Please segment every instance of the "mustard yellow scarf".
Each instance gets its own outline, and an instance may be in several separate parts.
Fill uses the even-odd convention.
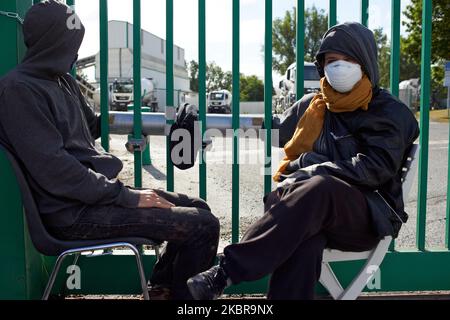
[[[369,103],[372,98],[372,86],[368,77],[364,75],[351,91],[347,93],[340,93],[334,90],[328,82],[325,77],[321,79],[321,92],[315,95],[306,111],[298,123],[296,130],[292,138],[284,147],[286,156],[282,161],[278,170],[274,177],[275,182],[280,181],[280,177],[284,172],[291,161],[298,159],[301,154],[307,152],[312,151],[313,145],[320,135],[323,127],[325,113],[326,109],[335,113],[351,112],[360,108],[367,111]]]

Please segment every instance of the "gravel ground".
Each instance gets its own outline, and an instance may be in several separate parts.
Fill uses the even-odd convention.
[[[232,209],[231,204],[232,190],[231,139],[223,138],[213,138],[213,148],[208,152],[207,169],[207,184],[208,202],[214,214],[221,222],[221,248],[231,240],[231,215]],[[263,164],[247,164],[251,161],[255,161],[257,156],[263,157],[264,154],[262,144],[258,145],[258,141],[254,138],[252,142],[253,150],[248,151],[245,140],[241,139],[240,158],[243,163],[240,167],[240,198],[239,202],[240,214],[240,233],[245,232],[250,224],[259,218],[263,213],[263,205],[262,201],[264,177],[261,172]],[[143,187],[161,189],[166,189],[166,168],[165,137],[152,136],[150,140],[152,165],[143,167]],[[112,135],[110,144],[112,153],[120,158],[125,165],[119,177],[125,184],[134,185],[134,162],[133,155],[127,152],[124,147],[126,140],[125,136]],[[199,173],[198,163],[191,169],[184,171],[175,168],[175,192],[182,193],[193,196],[199,196]],[[273,152],[280,153],[279,149],[274,149]]]
[[[430,125],[429,182],[428,191],[427,246],[434,247],[440,247],[444,246],[445,228],[445,216],[448,140],[448,124],[432,123]],[[231,161],[232,157],[232,140],[228,138],[213,138],[213,148],[208,152],[207,179],[208,204],[221,223],[221,249],[229,242],[231,237],[231,219],[232,171]],[[263,214],[263,176],[262,172],[263,162],[258,160],[263,159],[264,151],[262,143],[257,139],[240,139],[240,146],[240,178],[239,197],[240,220],[240,235],[247,230],[248,226]],[[166,176],[165,137],[151,136],[151,151],[152,165],[143,167],[143,187],[166,189]],[[410,193],[410,198],[406,203],[406,210],[410,215],[410,220],[402,229],[400,236],[396,244],[397,248],[404,249],[414,248],[415,243],[417,186],[417,178]],[[125,150],[126,136],[111,135],[111,152],[120,158],[124,163],[124,168],[119,177],[125,184],[134,185],[134,164],[133,156]],[[198,164],[191,169],[182,171],[175,168],[175,191],[193,196],[199,196],[199,179]],[[274,171],[278,163],[278,159],[282,157],[282,150],[273,147],[272,154],[274,155],[273,166]]]

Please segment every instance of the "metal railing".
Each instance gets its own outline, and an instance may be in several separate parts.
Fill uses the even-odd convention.
[[[422,82],[420,124],[421,132],[420,139],[419,190],[417,212],[417,249],[425,251],[425,235],[427,192],[429,124],[430,68],[432,0],[423,0],[423,24],[421,76]],[[240,23],[240,0],[233,0],[232,5],[232,86],[233,90],[232,126],[235,133],[233,140],[232,189],[232,241],[237,243],[239,234],[239,138],[237,133],[240,126],[239,76],[240,68]],[[265,41],[264,45],[265,65],[264,72],[265,122],[267,131],[265,149],[265,166],[264,193],[270,192],[272,187],[271,170],[271,155],[272,80],[272,0],[265,0]],[[108,29],[107,0],[100,0],[100,56],[102,131],[102,144],[105,149],[109,150],[109,126],[107,85],[108,73]],[[198,29],[199,49],[199,114],[203,134],[208,127],[206,113],[206,0],[198,0],[199,25]],[[390,85],[392,94],[398,97],[399,91],[400,55],[400,18],[401,0],[391,0],[391,42]],[[166,99],[168,108],[174,106],[173,95],[174,85],[173,62],[173,0],[166,0]],[[140,84],[141,60],[140,41],[141,33],[140,0],[133,0],[133,44],[134,65],[133,73],[135,94],[141,92]],[[304,65],[304,53],[303,40],[305,36],[304,19],[305,0],[297,0],[297,33],[296,37],[297,65]],[[199,169],[199,196],[207,200],[207,171],[202,151]],[[142,131],[142,118],[140,100],[137,95],[134,100],[134,138],[138,140]],[[135,151],[135,187],[142,187],[142,156],[140,151]],[[167,190],[174,191],[174,168],[167,150]],[[329,27],[337,24],[337,0],[329,0]],[[303,92],[303,68],[297,68],[296,85],[297,99],[300,99]],[[361,22],[367,26],[369,17],[369,0],[361,0]],[[447,208],[446,247],[449,247],[449,230],[450,200]],[[166,118],[166,125],[173,123],[173,119]]]
[[[417,231],[416,251],[392,250],[385,258],[383,268],[385,283],[383,287],[384,291],[411,290],[450,290],[450,276],[447,270],[450,266],[449,242],[450,224],[450,184],[448,184],[447,194],[445,250],[438,251],[426,249],[427,194],[429,139],[429,114],[431,63],[431,42],[432,0],[422,0],[423,5],[422,26],[422,40],[420,126],[420,150],[417,209]],[[116,123],[110,123],[108,102],[108,0],[99,0],[101,104],[101,140],[104,148],[109,151],[109,135],[111,129],[116,130],[115,125],[124,121],[128,127],[133,123],[133,138],[139,139],[143,131],[151,133],[156,128],[162,133],[164,126],[172,123],[173,119],[164,115],[142,114],[140,102],[141,38],[141,0],[133,0],[133,57],[135,62],[133,71],[135,99],[133,114],[119,115]],[[239,21],[240,17],[239,0],[233,0],[232,5],[232,48],[233,100],[232,117],[219,125],[233,128],[232,203],[232,242],[239,241],[239,201],[240,169],[238,161],[239,153],[239,129],[246,126],[245,117],[240,115],[239,84],[240,59],[239,54],[240,26]],[[271,138],[272,96],[272,0],[264,0],[265,12],[265,38],[264,44],[265,64],[264,71],[265,107],[264,118],[266,126],[264,192],[269,193],[272,188]],[[206,0],[198,0],[199,25],[198,30],[199,92],[199,115],[203,133],[212,126],[217,119],[206,115]],[[391,54],[390,85],[392,93],[397,96],[399,92],[400,64],[400,20],[401,0],[391,0]],[[169,108],[174,107],[173,24],[173,0],[166,0],[166,63],[166,101]],[[305,0],[297,0],[297,65],[303,65],[304,61],[303,40],[305,36],[304,21]],[[199,163],[199,196],[207,200],[207,165],[204,160]],[[135,182],[136,187],[142,187],[142,155],[140,151],[134,152]],[[174,169],[167,150],[167,190],[174,191]],[[264,279],[261,283],[246,285],[236,288],[236,292],[261,292],[265,287]],[[114,291],[108,281],[87,286],[82,292],[100,292],[106,288]],[[351,279],[358,266],[351,263],[341,267],[336,265],[337,271]],[[361,22],[367,26],[370,12],[368,0],[361,0]],[[335,25],[338,1],[329,0],[329,26]],[[19,48],[13,53],[2,53],[6,60],[1,63],[7,67],[17,62]],[[303,68],[297,68],[296,90],[297,94],[303,93]],[[128,256],[116,256],[113,263],[122,266],[133,262]],[[7,195],[12,190],[0,181],[1,190]],[[9,212],[16,212],[18,206],[11,201]],[[120,288],[125,292],[130,292],[136,288]],[[417,277],[417,281],[408,281],[409,277]],[[74,0],[67,0],[68,5],[74,5]],[[0,8],[6,11],[9,7],[5,6]],[[448,167],[448,177],[450,180],[450,167]],[[156,126],[151,125],[155,119]],[[105,267],[105,275],[109,272]],[[13,30],[8,24],[8,30]],[[424,272],[429,269],[433,272]],[[147,260],[153,259],[147,256]]]

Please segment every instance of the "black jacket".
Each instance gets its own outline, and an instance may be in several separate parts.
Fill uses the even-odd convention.
[[[123,166],[119,159],[95,147],[94,140],[100,136],[100,126],[99,119],[85,101],[79,90],[76,82],[68,73],[76,57],[84,35],[84,27],[73,29],[67,28],[67,20],[72,14],[65,5],[52,1],[34,5],[26,15],[23,28],[27,52],[25,57],[19,65],[0,80],[0,143],[5,144],[21,161],[45,224],[55,226],[69,226],[77,219],[81,211],[88,205],[101,205],[114,204],[127,207],[136,207],[140,196],[125,186],[116,178]]]
[[[376,49],[372,33],[360,24],[348,23],[334,27],[326,34],[317,58],[320,67],[324,52],[337,51],[352,56],[360,62],[373,84],[373,97],[369,105],[368,111],[359,110],[345,113],[333,113],[327,110],[325,116],[324,126],[320,136],[313,146],[313,151],[304,154],[297,160],[298,170],[284,177],[299,180],[316,175],[332,175],[358,187],[366,196],[376,231],[380,238],[389,235],[397,237],[402,224],[407,221],[408,215],[404,211],[401,180],[401,167],[410,148],[419,135],[418,123],[409,108],[387,91],[378,87],[378,70],[376,56]],[[273,119],[273,129],[279,129],[280,138],[279,145],[283,147],[291,138],[299,120],[305,111],[314,95],[310,94],[300,100],[281,117]],[[323,74],[323,70],[319,67],[319,72]]]

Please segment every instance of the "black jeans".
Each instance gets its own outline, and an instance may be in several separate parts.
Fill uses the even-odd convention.
[[[243,281],[254,281],[272,273],[268,295],[268,299],[313,299],[315,286],[320,277],[323,251],[326,247],[350,251],[364,251],[375,247],[379,240],[373,229],[365,197],[357,188],[339,179],[329,176],[315,176],[315,177],[296,183],[285,189],[269,194],[265,201],[265,215],[248,229],[241,242],[226,247],[221,262],[226,272],[235,285]]]
[[[154,190],[161,196],[177,206],[169,209],[152,208],[140,209],[131,209],[115,206],[90,206],[82,213],[78,221],[70,227],[58,228],[52,228],[50,231],[54,236],[63,240],[90,239],[103,239],[123,237],[142,237],[167,242],[161,253],[161,257],[154,267],[151,279],[151,284],[165,286],[171,289],[173,299],[191,299],[186,283],[188,278],[211,267],[216,256],[218,246],[220,225],[218,220],[211,212],[206,202],[200,199],[180,194],[167,192],[160,190]]]

